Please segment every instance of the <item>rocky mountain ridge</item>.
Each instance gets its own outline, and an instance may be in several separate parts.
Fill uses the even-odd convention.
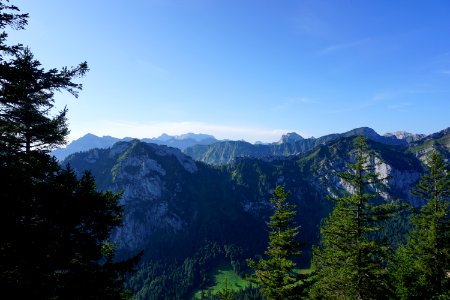
[[[396,131],[398,132],[387,133],[382,136],[393,138],[395,138],[400,140],[404,140],[409,143],[417,141],[422,139],[427,136],[424,134],[415,134],[404,131]]]
[[[197,222],[206,222],[199,211],[207,212],[211,209],[217,214],[215,218],[222,221],[221,230],[227,231],[233,227],[222,214],[230,209],[242,217],[247,214],[239,223],[246,222],[264,224],[264,216],[268,206],[267,200],[276,184],[283,184],[291,191],[297,204],[310,216],[310,242],[317,236],[317,222],[328,213],[330,205],[325,199],[326,194],[335,193],[347,188],[336,176],[336,172],[342,171],[352,159],[352,142],[356,135],[347,134],[315,146],[301,153],[279,156],[270,156],[270,152],[263,158],[252,156],[238,156],[229,164],[218,167],[210,166],[194,160],[179,149],[135,140],[118,142],[108,149],[93,149],[87,152],[76,153],[69,156],[64,163],[69,163],[78,173],[86,169],[92,170],[101,190],[123,191],[122,201],[126,208],[124,226],[115,233],[113,239],[123,251],[133,251],[141,247],[148,247],[147,242],[155,234],[183,234]],[[384,195],[385,199],[404,199],[415,205],[419,204],[409,191],[418,179],[422,168],[421,161],[432,148],[440,151],[449,158],[450,140],[448,130],[428,137],[407,147],[403,145],[391,145],[369,140],[369,145],[377,155],[377,171],[383,176],[390,176],[389,184],[392,189]],[[238,142],[247,147],[262,147],[266,145],[254,145],[244,142]],[[225,205],[227,209],[222,212],[215,209]],[[192,219],[195,214],[199,219]],[[234,236],[238,233],[234,232],[230,236]]]
[[[215,165],[221,165],[230,163],[238,157],[250,157],[261,158],[273,156],[286,156],[303,154],[320,145],[346,137],[364,136],[371,140],[387,145],[396,145],[406,147],[413,143],[418,143],[427,136],[420,137],[419,135],[409,135],[404,138],[398,138],[398,136],[389,134],[384,136],[380,135],[372,129],[367,127],[361,127],[339,134],[331,134],[316,138],[309,138],[305,139],[298,135],[291,133],[284,136],[279,142],[270,144],[258,144],[256,145],[241,141],[221,141],[208,145],[197,145],[186,148],[183,152],[196,160]]]
[[[164,133],[160,136],[155,138],[141,138],[143,142],[159,144],[181,149],[183,151],[188,148],[195,147],[185,153],[194,154],[195,159],[215,164],[228,163],[230,155],[224,155],[221,161],[219,162],[197,157],[202,151],[211,152],[208,147],[201,147],[214,144],[220,142],[226,144],[237,144],[242,143],[246,150],[242,150],[242,155],[239,150],[237,155],[230,156],[255,156],[260,157],[268,155],[288,155],[298,153],[324,142],[327,142],[341,136],[352,136],[361,134],[373,140],[388,144],[407,144],[418,141],[427,136],[420,134],[413,134],[402,131],[391,133],[387,133],[381,136],[372,129],[367,127],[362,127],[340,134],[331,134],[323,136],[319,138],[310,138],[306,139],[294,132],[284,134],[278,142],[270,143],[265,143],[257,142],[248,146],[245,141],[217,140],[213,135],[190,133],[172,136]],[[96,148],[102,149],[110,147],[115,143],[119,141],[129,141],[135,138],[127,137],[121,139],[110,136],[105,136],[99,137],[89,133],[78,139],[73,141],[65,147],[55,149],[52,153],[60,162],[69,155],[76,152],[85,151]],[[289,145],[286,149],[264,149],[259,145],[268,146],[271,148],[280,148],[279,145]],[[299,143],[301,145],[293,146],[291,144]],[[220,145],[214,148],[220,148]],[[253,145],[254,149],[250,150]],[[196,146],[200,146],[197,150]]]

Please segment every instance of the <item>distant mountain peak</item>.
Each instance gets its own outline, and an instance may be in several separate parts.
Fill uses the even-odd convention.
[[[283,135],[282,135],[281,139],[278,143],[280,144],[285,143],[293,143],[302,140],[304,140],[304,138],[300,135],[294,132],[290,132],[292,133],[287,133]]]
[[[394,137],[400,139],[404,139],[411,136],[418,135],[418,134],[411,133],[404,131],[395,131],[397,132],[392,132],[384,134],[384,136],[390,137]]]
[[[165,133],[164,133],[162,134],[157,138],[154,140],[167,141],[169,140],[173,137]]]
[[[199,142],[200,141],[208,139],[215,139],[215,137],[211,135],[205,134],[201,134],[191,133],[192,132],[180,135],[173,137],[176,139],[192,139]]]
[[[134,138],[128,137],[121,139],[109,136],[104,136],[100,137],[88,132],[87,134],[78,139],[73,141],[64,148],[55,149],[52,153],[58,160],[62,160],[69,155],[75,152],[86,151],[95,148],[104,149],[113,146],[116,142],[123,141],[130,141],[136,139]],[[144,138],[140,140],[147,143],[153,143],[181,149],[182,150],[187,147],[199,144],[206,145],[217,142],[213,135],[189,133],[176,136],[172,136],[164,133],[157,138]]]
[[[384,134],[384,136],[389,138],[401,140],[404,140],[408,142],[412,142],[417,141],[425,137],[427,135],[422,134],[408,133],[410,132],[402,131],[395,131],[397,132],[388,133]]]
[[[373,129],[369,127],[359,127],[361,128],[357,128],[350,131],[348,133],[356,135],[360,135],[371,138],[372,137],[379,137],[380,135]]]

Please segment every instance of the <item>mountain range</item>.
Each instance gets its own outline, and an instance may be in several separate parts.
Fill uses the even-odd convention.
[[[61,161],[71,154],[96,148],[102,149],[111,147],[114,144],[120,141],[129,141],[134,139],[130,137],[120,138],[109,136],[100,137],[89,133],[78,139],[73,141],[65,147],[53,150],[51,154],[55,156],[60,161]],[[202,134],[189,133],[175,136],[164,134],[156,138],[144,138],[140,140],[144,142],[169,146],[183,150],[194,145],[206,145],[214,143],[218,141],[212,135]]]
[[[79,175],[85,170],[92,170],[100,190],[109,190],[122,193],[122,201],[125,211],[123,223],[111,236],[121,256],[128,256],[144,248],[145,254],[139,272],[130,279],[130,285],[139,299],[189,299],[193,291],[208,284],[208,273],[219,264],[228,263],[237,271],[245,270],[245,259],[263,253],[267,239],[266,222],[272,210],[268,201],[276,185],[283,185],[298,208],[297,222],[301,227],[301,238],[307,245],[304,249],[304,258],[299,265],[308,267],[311,247],[319,242],[319,228],[323,218],[327,216],[333,204],[326,199],[327,195],[338,195],[349,189],[337,176],[354,158],[354,139],[361,134],[368,138],[368,145],[375,156],[376,170],[382,177],[389,176],[388,189],[384,190],[379,201],[392,201],[397,199],[418,206],[422,203],[410,193],[423,171],[423,161],[433,149],[439,151],[446,159],[450,159],[450,128],[427,136],[412,135],[403,133],[381,136],[369,128],[359,128],[345,133],[305,139],[293,133],[283,136],[280,142],[265,145],[236,141],[217,141],[208,145],[195,145],[182,149],[132,139],[119,141],[109,146],[71,154],[61,164],[69,164]],[[408,227],[403,219],[395,219],[388,225],[385,234],[394,244],[400,241]],[[178,287],[174,290],[157,288],[164,284]],[[199,141],[215,139],[209,136]]]
[[[184,150],[185,153],[198,161],[217,165],[229,163],[237,157],[254,157],[258,158],[278,156],[301,155],[320,145],[325,144],[340,138],[362,135],[374,141],[388,145],[397,145],[406,146],[427,137],[423,135],[405,133],[401,133],[386,134],[382,136],[377,133],[372,129],[367,127],[362,127],[340,134],[331,134],[316,138],[312,137],[306,139],[295,133],[289,133],[283,136],[279,142],[270,144],[259,144],[255,145],[242,141],[222,141],[208,145],[195,145]]]
[[[370,138],[373,140],[388,144],[408,144],[419,140],[427,136],[422,134],[413,134],[402,131],[391,133],[387,133],[381,136],[372,129],[366,127],[362,127],[340,134],[331,134],[318,138],[311,137],[306,139],[294,132],[283,135],[279,141],[274,143],[262,143],[258,142],[254,144],[243,141],[231,141],[227,140],[223,141],[217,140],[213,135],[189,133],[176,136],[164,134],[155,138],[144,138],[140,141],[164,145],[180,149],[197,160],[213,164],[220,164],[229,163],[233,157],[246,156],[257,157],[287,155],[302,153],[318,145],[341,137],[352,136],[360,134]],[[52,151],[52,155],[61,161],[71,154],[77,152],[85,151],[96,148],[102,149],[111,147],[115,143],[119,141],[129,141],[134,139],[130,137],[120,138],[109,136],[99,137],[89,133],[78,139],[73,141],[65,147],[59,148]],[[222,153],[218,153],[217,149],[224,149]]]

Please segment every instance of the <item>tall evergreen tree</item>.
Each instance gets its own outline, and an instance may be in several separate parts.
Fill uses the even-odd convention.
[[[85,62],[74,68],[53,69],[46,71],[40,67],[39,61],[35,60],[30,50],[19,45],[7,46],[5,32],[0,37],[0,197],[2,204],[0,219],[0,288],[5,295],[12,295],[20,299],[124,299],[128,296],[124,289],[124,275],[133,268],[138,256],[122,262],[114,262],[114,246],[107,241],[112,229],[120,224],[122,213],[118,195],[96,191],[94,180],[88,173],[79,180],[70,169],[62,170],[58,163],[46,153],[54,147],[63,143],[68,131],[65,115],[66,109],[51,117],[55,91],[65,90],[76,96],[82,85],[72,82],[88,70]],[[7,5],[8,1],[0,0],[0,29],[10,26],[21,29],[26,25],[27,14],[19,14],[18,7]]]
[[[413,193],[426,202],[412,217],[413,228],[407,245],[398,250],[394,267],[394,277],[398,294],[401,299],[430,299],[434,297],[450,297],[450,279],[449,275],[450,269],[450,167],[437,152],[433,151],[426,163],[427,172],[422,176]]]
[[[380,178],[376,172],[373,158],[369,155],[365,138],[359,137],[356,141],[356,162],[349,164],[349,170],[337,174],[350,188],[350,192],[341,197],[329,197],[337,204],[321,228],[321,246],[313,248],[313,260],[312,265],[316,280],[311,290],[310,297],[321,299],[377,299],[385,297],[389,291],[387,280],[386,259],[387,247],[375,239],[374,233],[379,230],[378,221],[390,217],[397,207],[393,204],[375,204],[376,201],[381,201],[377,196],[376,186],[381,184],[386,178]]]
[[[54,105],[54,91],[65,90],[77,97],[83,85],[72,82],[75,78],[83,76],[89,70],[85,62],[74,68],[53,69],[46,71],[40,67],[40,62],[34,59],[33,55],[29,48],[24,48],[17,51],[8,65],[8,72],[4,74],[0,94],[0,122],[1,148],[16,151],[24,151],[28,153],[32,150],[48,151],[57,146],[64,144],[68,131],[66,116],[67,109],[65,108],[54,116],[51,116],[51,110]]]
[[[274,206],[275,210],[268,223],[269,230],[269,240],[267,249],[265,252],[267,259],[260,258],[257,263],[252,259],[247,260],[248,265],[255,271],[254,275],[248,278],[248,280],[260,286],[263,294],[269,299],[299,299],[305,294],[305,275],[300,274],[295,270],[296,264],[294,260],[300,256],[301,252],[299,249],[302,244],[297,240],[299,232],[299,227],[295,225],[295,205],[288,202],[287,199],[288,195],[281,186],[277,186],[270,201]]]

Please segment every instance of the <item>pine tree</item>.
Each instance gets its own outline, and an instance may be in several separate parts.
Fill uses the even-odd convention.
[[[288,202],[287,199],[288,195],[281,186],[277,186],[270,201],[274,206],[275,210],[268,223],[269,230],[269,240],[267,249],[265,252],[267,259],[260,258],[258,263],[251,259],[247,260],[248,265],[255,271],[254,275],[248,278],[248,280],[260,286],[263,294],[269,299],[298,299],[304,294],[305,282],[305,276],[300,274],[295,270],[296,266],[294,260],[300,256],[301,252],[299,249],[301,244],[297,239],[299,232],[299,227],[295,225],[295,205]]]
[[[397,292],[401,299],[429,299],[440,296],[450,297],[450,280],[449,276],[450,264],[450,171],[449,164],[445,162],[442,156],[434,150],[426,162],[427,173],[422,176],[413,193],[426,202],[412,218],[413,228],[407,245],[399,249],[396,256],[396,263],[394,269]]]
[[[234,299],[233,294],[233,292],[229,289],[228,285],[228,281],[226,278],[225,283],[225,287],[218,293],[220,300],[232,300]]]
[[[313,258],[312,265],[316,280],[310,292],[311,298],[326,299],[376,299],[386,297],[389,290],[386,278],[387,273],[386,266],[386,256],[388,248],[375,239],[375,233],[380,229],[376,222],[390,217],[397,207],[393,204],[374,204],[381,199],[376,199],[377,194],[375,187],[383,182],[386,178],[380,178],[375,172],[375,167],[373,163],[373,158],[369,156],[365,138],[361,137],[356,140],[356,161],[348,165],[350,170],[337,174],[350,188],[351,192],[341,197],[330,198],[337,204],[321,228],[321,246],[313,248]]]
[[[93,178],[88,172],[79,179],[70,168],[63,170],[52,156],[46,154],[50,149],[63,143],[68,132],[65,115],[66,109],[52,117],[54,91],[65,90],[76,96],[82,86],[71,81],[88,71],[85,62],[74,68],[53,69],[46,71],[40,67],[39,61],[35,60],[30,50],[19,45],[11,46],[6,45],[7,34],[3,33],[0,40],[0,197],[3,206],[0,215],[0,288],[5,295],[11,295],[19,299],[126,299],[128,295],[124,288],[125,275],[130,272],[140,255],[121,262],[115,261],[114,245],[107,242],[111,231],[121,223],[122,209],[118,202],[120,196],[107,192],[97,192]],[[10,25],[20,29],[26,25],[27,14],[18,14],[18,7],[6,5],[7,1],[0,0],[0,29]]]
[[[68,131],[66,115],[67,109],[65,108],[54,116],[49,115],[54,105],[54,91],[65,90],[77,97],[83,85],[72,82],[75,78],[83,76],[89,70],[85,62],[74,68],[62,68],[62,70],[53,69],[46,71],[40,67],[40,62],[35,60],[30,49],[26,47],[17,51],[9,64],[8,73],[3,76],[2,87],[0,94],[0,134],[2,138],[0,145],[1,149],[12,151],[24,151],[28,153],[33,150],[46,151],[64,144]]]

